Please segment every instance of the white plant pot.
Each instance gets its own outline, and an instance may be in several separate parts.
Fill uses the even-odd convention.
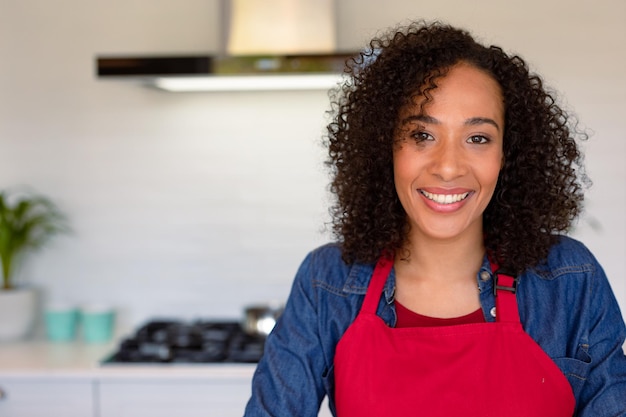
[[[23,339],[29,335],[33,329],[37,312],[37,293],[35,289],[31,288],[18,288],[9,290],[0,290],[0,341],[13,341]]]

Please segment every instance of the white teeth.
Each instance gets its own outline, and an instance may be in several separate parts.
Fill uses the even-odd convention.
[[[469,191],[461,194],[435,194],[427,192],[423,190],[419,190],[423,195],[429,199],[439,204],[450,204],[458,202],[466,198],[469,194]]]

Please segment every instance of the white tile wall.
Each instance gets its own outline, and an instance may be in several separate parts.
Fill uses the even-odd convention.
[[[0,188],[26,184],[54,198],[70,215],[75,233],[56,242],[22,270],[24,280],[41,286],[50,298],[82,302],[99,301],[117,305],[126,324],[132,324],[154,315],[201,316],[239,316],[243,304],[275,298],[284,299],[297,266],[306,252],[329,238],[320,231],[326,219],[326,178],[320,141],[328,99],[324,92],[209,94],[168,94],[121,82],[106,82],[94,80],[93,57],[102,53],[150,53],[216,51],[220,48],[218,0],[146,0],[84,1],[0,0]],[[573,6],[572,2],[531,0],[518,5],[492,0],[470,2],[449,0],[437,2],[337,0],[338,47],[345,49],[357,48],[379,28],[414,17],[441,18],[468,28],[487,40],[519,52],[557,88],[594,134],[587,145],[589,172],[596,183],[590,194],[589,213],[576,232],[591,247],[606,268],[621,304],[626,308],[625,255],[626,157],[626,26],[626,4],[621,0],[602,0]],[[589,226],[590,219],[601,223],[598,231]]]

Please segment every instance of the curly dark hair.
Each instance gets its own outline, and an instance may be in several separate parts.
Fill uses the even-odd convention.
[[[578,130],[574,119],[557,104],[553,93],[547,92],[539,75],[530,72],[527,63],[518,56],[509,56],[499,47],[481,45],[466,31],[438,22],[419,21],[396,29],[371,41],[368,48],[346,64],[347,81],[331,93],[331,122],[327,128],[328,165],[332,175],[330,189],[336,199],[331,209],[333,232],[341,243],[345,262],[375,262],[382,252],[401,250],[409,231],[405,212],[395,191],[393,172],[393,150],[395,133],[400,109],[420,94],[428,100],[439,79],[455,64],[465,62],[485,71],[498,82],[502,90],[505,111],[504,150],[505,160],[494,195],[483,216],[486,250],[502,265],[515,274],[544,261],[558,233],[567,231],[581,210],[584,186],[587,180],[582,171],[582,156],[576,141],[587,136]]]

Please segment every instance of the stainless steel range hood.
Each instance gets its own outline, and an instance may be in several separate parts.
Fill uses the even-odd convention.
[[[112,55],[96,57],[97,75],[99,79],[126,79],[169,91],[303,90],[332,88],[340,82],[346,60],[355,55],[355,52],[335,52],[334,0],[223,0],[222,5],[227,26],[227,40],[224,53],[187,56],[178,56]]]
[[[250,91],[273,90],[308,90],[321,89],[328,90],[341,81],[341,76],[345,63],[355,53],[336,53],[330,54],[224,56],[211,55],[183,56],[101,56],[96,59],[98,79],[130,80],[146,85],[173,92],[198,91]]]

